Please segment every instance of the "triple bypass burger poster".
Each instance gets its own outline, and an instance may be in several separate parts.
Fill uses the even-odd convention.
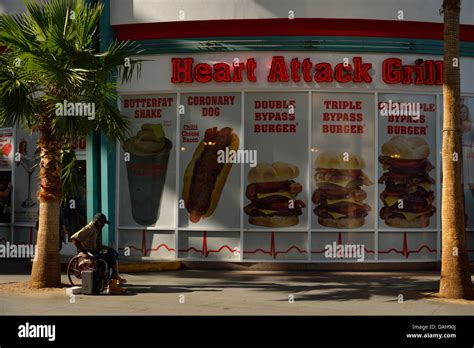
[[[234,231],[238,230],[301,231],[393,230],[398,231],[435,230],[437,226],[438,206],[437,187],[439,183],[436,136],[436,97],[429,95],[395,94],[373,93],[271,92],[182,93],[178,102],[178,94],[126,95],[121,97],[122,112],[131,119],[131,131],[126,141],[120,145],[119,199],[119,227],[129,229],[154,229],[167,230],[184,229]],[[464,98],[465,133],[463,138],[466,193],[468,200],[472,201],[473,184],[469,173],[473,171],[470,111],[474,106],[471,98]],[[474,226],[474,217],[468,215],[468,226]]]

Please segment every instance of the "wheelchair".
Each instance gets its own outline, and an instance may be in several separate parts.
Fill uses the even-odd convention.
[[[102,292],[104,291],[111,281],[112,271],[108,266],[107,262],[100,257],[100,253],[96,254],[79,252],[79,253],[72,257],[68,264],[67,271],[67,276],[71,285],[74,286],[80,286],[82,283],[82,272],[87,271],[98,270],[100,283],[99,284],[99,291]]]

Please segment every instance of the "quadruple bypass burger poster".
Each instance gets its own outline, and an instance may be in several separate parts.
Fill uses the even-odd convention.
[[[410,94],[359,90],[354,92],[325,91],[321,88],[305,91],[267,91],[224,92],[217,89],[211,92],[189,92],[173,93],[123,94],[120,101],[122,113],[131,120],[129,137],[120,147],[119,186],[119,226],[140,229],[144,228],[168,230],[183,228],[226,230],[322,230],[377,229],[410,230],[438,228],[438,186],[441,182],[438,155],[442,133],[436,116],[441,103],[435,92]],[[335,64],[306,59],[275,57],[265,66],[266,73],[257,73],[259,66],[253,60],[203,63],[184,57],[170,59],[171,83],[188,88],[193,84],[216,82],[223,84],[255,81],[263,74],[270,83],[280,84],[289,81],[317,82],[319,86],[349,83],[371,84],[374,73],[381,72],[383,82],[402,89],[406,86],[440,86],[443,66],[436,60],[414,60],[408,63],[396,58],[385,59],[379,68],[359,57]],[[464,97],[462,101],[464,181],[466,200],[472,203],[474,189],[471,117],[470,112],[474,107],[473,98]],[[468,209],[468,226],[474,226],[474,216]]]

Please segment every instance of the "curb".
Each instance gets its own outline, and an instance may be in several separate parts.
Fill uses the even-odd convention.
[[[119,261],[118,269],[120,273],[131,273],[152,272],[156,272],[177,270],[181,269],[181,261],[161,261],[159,262],[134,262],[120,263]]]

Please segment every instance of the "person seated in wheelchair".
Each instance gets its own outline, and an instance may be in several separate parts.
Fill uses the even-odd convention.
[[[107,263],[108,267],[112,269],[112,274],[111,278],[112,280],[109,285],[109,292],[114,293],[121,293],[125,290],[118,285],[126,283],[126,280],[118,275],[117,264],[118,253],[111,247],[102,245],[99,241],[102,229],[105,225],[110,223],[107,219],[105,215],[101,213],[97,213],[94,217],[92,221],[70,237],[79,252],[83,253],[87,257],[92,257],[96,255]]]

